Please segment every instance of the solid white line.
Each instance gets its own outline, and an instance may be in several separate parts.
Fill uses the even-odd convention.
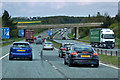
[[[102,63],[99,64],[109,67],[116,69],[120,69],[120,68],[110,65]]]
[[[0,60],[1,60],[7,56],[9,55],[9,53],[5,55],[0,58]]]
[[[56,48],[55,48],[53,49],[60,50]]]

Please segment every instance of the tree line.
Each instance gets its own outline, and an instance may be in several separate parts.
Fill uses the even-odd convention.
[[[10,29],[10,37],[15,37],[18,35],[14,35],[18,33],[17,30],[18,32],[17,27],[17,21],[35,21],[33,20],[37,21],[41,21],[41,24],[67,24],[78,23],[82,23],[97,22],[102,22],[105,24],[101,25],[101,27],[105,28],[109,28],[110,25],[114,23],[119,23],[120,21],[120,16],[118,13],[115,17],[111,17],[106,13],[103,15],[100,14],[100,12],[96,12],[98,13],[94,16],[91,16],[89,13],[88,17],[82,17],[66,16],[57,16],[41,17],[11,17],[7,11],[5,9],[4,12],[2,16],[2,26],[5,27],[9,27]],[[79,32],[81,37],[81,38],[86,36],[90,33],[88,33],[90,28],[80,28]],[[74,31],[73,32],[74,34]]]

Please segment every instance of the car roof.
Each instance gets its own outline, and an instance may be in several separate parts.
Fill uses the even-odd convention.
[[[51,42],[44,42],[47,43],[53,43]]]
[[[18,44],[20,43],[29,44],[29,42],[13,42],[13,44],[19,43]]]
[[[82,45],[76,44],[72,46],[77,47],[81,47],[79,46],[83,47],[87,47],[92,48],[92,46],[90,45]]]
[[[75,44],[73,43],[62,43],[62,45],[69,44]]]

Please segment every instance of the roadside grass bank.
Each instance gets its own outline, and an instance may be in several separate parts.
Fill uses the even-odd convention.
[[[101,62],[105,64],[108,64],[113,65],[118,67],[120,64],[120,58],[115,56],[111,56],[100,54],[98,54],[99,56],[100,63]],[[62,46],[58,43],[54,41],[48,40],[46,41],[51,42],[52,42],[55,48],[59,49],[59,47]]]
[[[58,43],[51,40],[48,40],[47,38],[47,42],[52,42],[53,46],[58,49],[60,49],[58,48],[62,45]]]
[[[12,38],[14,39],[7,40],[5,41],[12,41],[13,40],[13,42],[5,43],[0,44],[1,46],[0,47],[2,47],[12,44],[14,42],[23,40],[25,38]]]

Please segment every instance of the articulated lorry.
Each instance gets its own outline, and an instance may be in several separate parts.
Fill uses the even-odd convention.
[[[112,29],[103,29],[105,28],[101,29],[103,28],[99,28],[97,29],[90,29],[90,45],[91,43],[92,47],[96,47],[107,48],[112,48],[112,50],[115,46],[115,37],[114,33]]]
[[[34,41],[34,31],[32,30],[26,30],[25,34],[26,40],[26,42],[30,42],[33,43]]]

